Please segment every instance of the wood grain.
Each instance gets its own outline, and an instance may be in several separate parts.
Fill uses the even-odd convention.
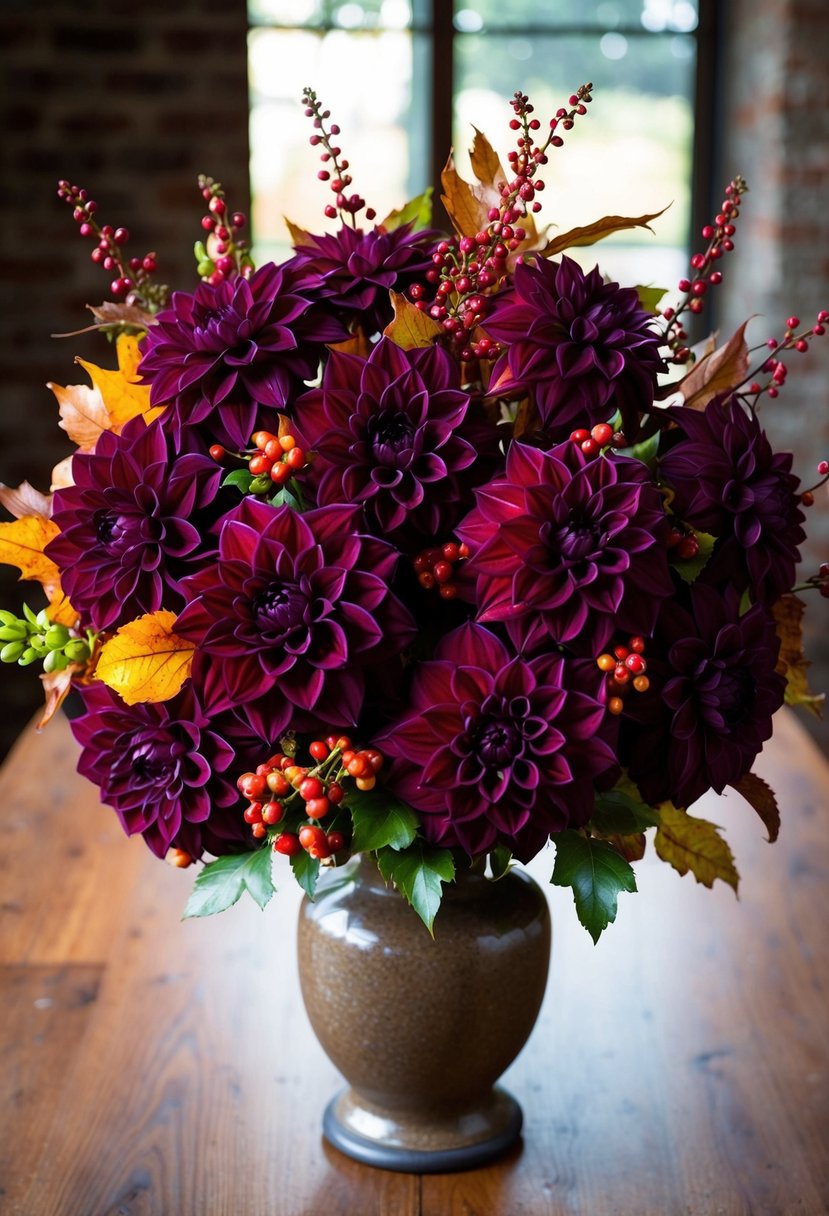
[[[829,910],[828,766],[790,715],[784,715],[758,769],[777,789],[784,821],[779,842],[770,846],[758,817],[739,796],[709,800],[697,811],[725,826],[742,878],[739,901],[722,883],[708,891],[649,856],[637,868],[640,894],[621,896],[618,920],[594,947],[575,919],[568,892],[548,887],[555,927],[551,978],[539,1024],[504,1082],[522,1101],[526,1122],[522,1146],[497,1166],[464,1174],[419,1178],[360,1167],[324,1144],[319,1131],[322,1108],[341,1082],[314,1040],[301,1005],[296,974],[295,923],[299,894],[289,877],[264,914],[249,901],[205,922],[179,920],[193,876],[159,864],[139,841],[124,841],[114,816],[76,773],[69,727],[59,719],[41,737],[28,730],[0,773],[0,1051],[3,1101],[0,1110],[0,1212],[9,1216],[541,1216],[819,1216],[829,1211],[829,940],[824,930]],[[545,885],[553,864],[550,853],[531,867]]]

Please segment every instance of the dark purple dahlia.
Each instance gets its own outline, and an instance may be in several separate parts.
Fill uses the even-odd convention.
[[[461,391],[456,364],[440,347],[405,350],[383,337],[366,359],[333,351],[326,368],[322,386],[307,393],[296,404],[295,415],[305,441],[318,454],[312,469],[318,504],[346,502],[363,504],[371,527],[399,542],[401,535],[427,537],[448,535],[460,515],[462,496],[490,473],[497,453],[497,432],[475,413],[469,395]]]
[[[648,642],[649,693],[625,701],[631,717],[629,772],[647,801],[654,804],[667,799],[685,808],[712,788],[718,793],[748,772],[764,741],[772,736],[772,716],[784,701],[785,679],[776,670],[780,642],[772,618],[760,604],[740,615],[737,593],[724,597],[718,591],[697,581],[690,589],[687,608],[676,601],[664,607],[654,640]]]
[[[306,721],[344,727],[356,724],[366,693],[366,669],[394,658],[412,641],[415,626],[408,612],[388,588],[398,554],[388,543],[359,533],[360,509],[352,506],[323,507],[301,515],[287,506],[278,508],[247,498],[221,523],[218,557],[183,582],[189,602],[176,621],[176,633],[195,642],[198,650],[192,676],[205,704],[220,711],[241,704],[250,720],[274,741],[290,725],[300,729]]]
[[[753,599],[769,605],[794,586],[799,544],[805,540],[797,477],[791,473],[792,453],[774,454],[756,416],[744,409],[735,397],[711,401],[703,412],[680,407],[670,411],[680,428],[681,437],[660,459],[660,473],[673,492],[672,510],[683,522],[719,537],[713,555],[702,574],[703,581],[719,586],[735,585],[741,590],[748,588]]]
[[[392,761],[385,783],[421,813],[424,835],[438,845],[463,848],[471,857],[503,844],[525,861],[537,852],[551,832],[584,825],[592,815],[595,783],[615,766],[615,754],[603,734],[607,727],[600,674],[594,664],[549,653],[526,661],[516,656],[490,631],[471,622],[446,636],[436,652],[435,660],[422,663],[415,671],[408,711],[377,743]]]
[[[470,549],[469,574],[477,576],[478,621],[506,621],[514,639],[528,649],[546,637],[584,654],[597,654],[616,629],[648,635],[657,617],[661,600],[674,593],[666,555],[666,519],[659,491],[641,461],[617,457],[586,458],[577,444],[568,441],[546,452],[514,442],[509,449],[504,476],[476,491],[477,504],[456,529]]]
[[[203,423],[212,440],[244,446],[254,430],[258,406],[282,409],[317,371],[322,345],[347,338],[347,331],[337,319],[315,307],[298,289],[294,274],[270,262],[257,270],[248,281],[240,276],[213,286],[203,281],[192,294],[177,291],[171,298],[171,307],[160,313],[149,329],[139,372],[149,384],[152,405],[170,405],[164,416],[165,426],[176,429]]]
[[[158,611],[162,606],[176,611],[183,603],[180,581],[192,559],[208,552],[197,513],[210,507],[217,495],[222,472],[209,457],[194,452],[176,456],[158,418],[147,426],[141,417],[128,422],[120,435],[103,431],[93,453],[77,453],[71,463],[75,485],[55,491],[53,517],[61,532],[47,547],[46,553],[60,568],[62,587],[79,613],[97,630],[112,629],[144,613]]]
[[[85,713],[71,721],[72,732],[83,749],[77,770],[100,787],[101,800],[114,809],[127,835],[140,833],[154,854],[163,858],[170,847],[181,848],[195,858],[207,851],[215,855],[242,850],[250,840],[234,779],[261,755],[263,743],[227,716],[206,716],[189,685],[170,702],[127,705],[103,684],[97,683],[81,689]]]
[[[492,381],[500,393],[531,390],[544,427],[552,439],[561,439],[575,426],[608,421],[619,409],[629,442],[639,430],[639,414],[653,405],[657,373],[664,368],[659,354],[660,338],[653,326],[653,317],[641,308],[636,290],[605,282],[596,267],[586,275],[575,261],[563,255],[559,264],[537,257],[534,265],[522,264],[515,268],[512,288],[499,295],[485,324],[487,333],[509,348],[494,370]]]
[[[356,312],[368,337],[384,329],[393,316],[389,291],[405,292],[412,283],[422,280],[426,271],[432,268],[431,254],[439,234],[430,230],[413,231],[410,223],[388,232],[379,227],[367,232],[344,225],[336,234],[306,235],[295,248],[295,255],[287,265],[297,272],[298,290],[308,299],[324,302],[347,320]]]

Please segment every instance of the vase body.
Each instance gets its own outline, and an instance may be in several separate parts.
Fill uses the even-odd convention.
[[[324,1136],[346,1154],[376,1166],[423,1173],[474,1167],[500,1154],[519,1138],[522,1117],[517,1102],[495,1083],[522,1048],[536,1020],[546,987],[551,935],[548,902],[538,885],[521,870],[513,870],[496,882],[471,872],[461,872],[454,883],[446,885],[432,938],[414,911],[394,889],[386,886],[372,858],[362,855],[329,876],[313,901],[303,900],[299,923],[299,965],[302,993],[310,1022],[324,1050],[349,1084],[328,1106],[323,1123]]]

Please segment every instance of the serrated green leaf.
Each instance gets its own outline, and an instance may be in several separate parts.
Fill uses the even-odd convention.
[[[248,493],[251,484],[254,478],[248,469],[235,469],[228,473],[223,479],[221,483],[223,487],[234,487],[240,490],[244,494]]]
[[[423,193],[408,201],[403,208],[391,212],[382,222],[380,226],[388,232],[393,231],[407,223],[412,223],[414,232],[430,227],[432,220],[432,201],[433,189],[430,185]]]
[[[617,897],[620,892],[636,892],[636,885],[634,873],[629,863],[608,843],[583,836],[578,832],[569,829],[551,836],[556,848],[556,859],[551,881],[555,885],[572,887],[578,918],[596,943],[607,924],[615,921],[617,910]]]
[[[313,900],[315,894],[320,868],[320,860],[312,857],[303,849],[290,857],[290,864],[295,878],[308,897]]]
[[[694,535],[699,543],[699,551],[695,557],[687,559],[674,558],[671,563],[674,569],[685,582],[690,584],[695,581],[706,565],[710,558],[717,540],[716,536],[703,532],[693,531]]]
[[[428,845],[418,838],[403,850],[385,848],[376,852],[378,866],[386,882],[392,882],[421,919],[432,936],[434,920],[439,909],[442,896],[442,884],[453,880],[455,872],[454,862],[450,850]]]
[[[236,903],[246,889],[260,907],[264,908],[274,893],[274,888],[271,875],[272,851],[266,847],[255,852],[227,855],[205,865],[196,880],[184,911],[183,918],[207,916],[223,911]]]
[[[597,796],[595,801],[591,825],[599,835],[606,836],[615,835],[626,836],[642,832],[661,823],[659,810],[648,805],[638,797],[638,792],[631,793],[618,787]]]
[[[353,848],[355,852],[376,851],[385,847],[397,850],[406,848],[414,840],[419,822],[414,810],[382,787],[376,785],[372,790],[349,792],[348,807],[352,815],[353,829]]]

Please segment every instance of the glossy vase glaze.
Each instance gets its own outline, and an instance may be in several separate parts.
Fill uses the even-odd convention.
[[[375,1166],[419,1173],[474,1168],[504,1151],[519,1138],[523,1115],[515,1099],[494,1083],[522,1049],[535,1023],[545,991],[550,952],[551,929],[547,900],[538,885],[523,871],[513,870],[496,882],[472,872],[459,873],[454,884],[446,884],[433,939],[412,909],[393,888],[387,888],[372,858],[363,855],[325,877],[314,902],[304,899],[299,920],[299,964],[302,992],[309,1019],[324,1050],[350,1084],[327,1107],[322,1125],[326,1138],[347,1155]]]

